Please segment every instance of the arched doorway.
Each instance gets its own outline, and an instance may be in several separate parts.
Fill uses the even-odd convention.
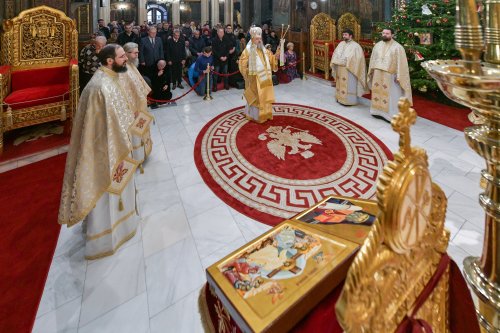
[[[168,12],[166,8],[163,5],[159,4],[154,4],[152,3],[147,5],[147,19],[148,23],[152,23],[154,24],[159,23],[164,21],[168,21]]]

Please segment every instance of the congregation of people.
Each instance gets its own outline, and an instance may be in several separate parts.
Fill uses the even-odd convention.
[[[238,72],[238,59],[250,40],[250,33],[237,24],[224,26],[220,23],[210,26],[208,22],[203,25],[188,21],[180,26],[175,26],[168,22],[153,24],[145,22],[141,25],[137,25],[133,22],[127,23],[114,21],[107,24],[102,20],[98,20],[98,28],[89,44],[82,49],[79,56],[80,74],[80,86],[81,92],[99,67],[98,54],[103,47],[108,44],[118,44],[124,48],[130,62],[136,66],[147,83],[152,89],[151,98],[158,101],[171,101],[173,89],[185,89],[184,77],[190,86],[197,84],[195,91],[199,96],[207,93],[207,79],[210,83],[208,89],[210,93],[217,92],[219,82],[223,83],[223,89],[229,89],[231,83],[235,85],[227,75]],[[300,77],[297,70],[297,56],[293,50],[293,43],[288,43],[285,55],[284,71],[289,81]],[[262,41],[274,54],[278,48],[279,39],[275,31],[264,24],[262,28],[263,32]],[[165,102],[152,103],[152,108],[156,108]]]

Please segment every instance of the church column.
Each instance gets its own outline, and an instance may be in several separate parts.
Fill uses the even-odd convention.
[[[219,17],[219,0],[211,0],[211,24],[212,26],[218,23],[219,23],[220,18]]]
[[[391,20],[391,9],[392,3],[391,5],[391,0],[384,0],[384,20],[387,22]]]
[[[209,21],[209,0],[201,0],[201,16],[200,25],[206,24],[204,23],[208,21]]]
[[[147,21],[147,7],[146,0],[138,0],[138,20],[137,24],[139,25],[143,24],[144,21]]]
[[[262,4],[261,0],[254,0],[254,8],[253,6],[254,14],[254,22],[252,22],[256,25],[261,25],[262,21]]]
[[[224,16],[225,24],[233,24],[233,20],[234,6],[233,0],[225,0],[224,5]]]
[[[180,24],[180,4],[179,0],[175,0],[172,4],[171,9],[172,7],[172,22],[174,26]]]
[[[110,0],[102,0],[101,2],[102,6],[99,9],[99,19],[103,19],[105,24],[108,24],[110,21]]]

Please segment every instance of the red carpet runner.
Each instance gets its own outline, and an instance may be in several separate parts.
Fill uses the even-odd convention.
[[[0,332],[30,332],[35,318],[57,242],[60,228],[57,219],[66,155],[62,154],[24,167],[0,174],[0,298]]]
[[[274,225],[313,205],[327,195],[339,195],[351,197],[368,198],[374,197],[376,180],[385,163],[392,155],[386,146],[365,129],[341,117],[326,111],[306,106],[280,103],[274,105],[274,120],[261,124],[247,121],[240,107],[226,112],[213,119],[202,129],[196,141],[194,154],[197,167],[204,180],[216,195],[227,204],[245,215],[267,224]]]
[[[433,121],[440,124],[457,130],[462,131],[467,127],[474,125],[469,121],[468,116],[471,111],[470,109],[442,104],[432,100],[430,100],[418,94],[413,94],[413,107],[420,117]],[[371,99],[371,93],[363,96],[368,99]]]

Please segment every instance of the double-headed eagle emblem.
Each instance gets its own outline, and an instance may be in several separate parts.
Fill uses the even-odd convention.
[[[310,150],[314,144],[322,145],[322,141],[313,135],[309,133],[309,131],[287,126],[284,128],[281,126],[271,126],[266,131],[266,133],[262,133],[258,136],[259,140],[267,141],[270,137],[271,141],[267,142],[267,147],[272,154],[281,160],[285,160],[286,154],[291,155],[299,154],[306,159],[313,157],[314,153]],[[287,147],[291,150],[287,152]]]

